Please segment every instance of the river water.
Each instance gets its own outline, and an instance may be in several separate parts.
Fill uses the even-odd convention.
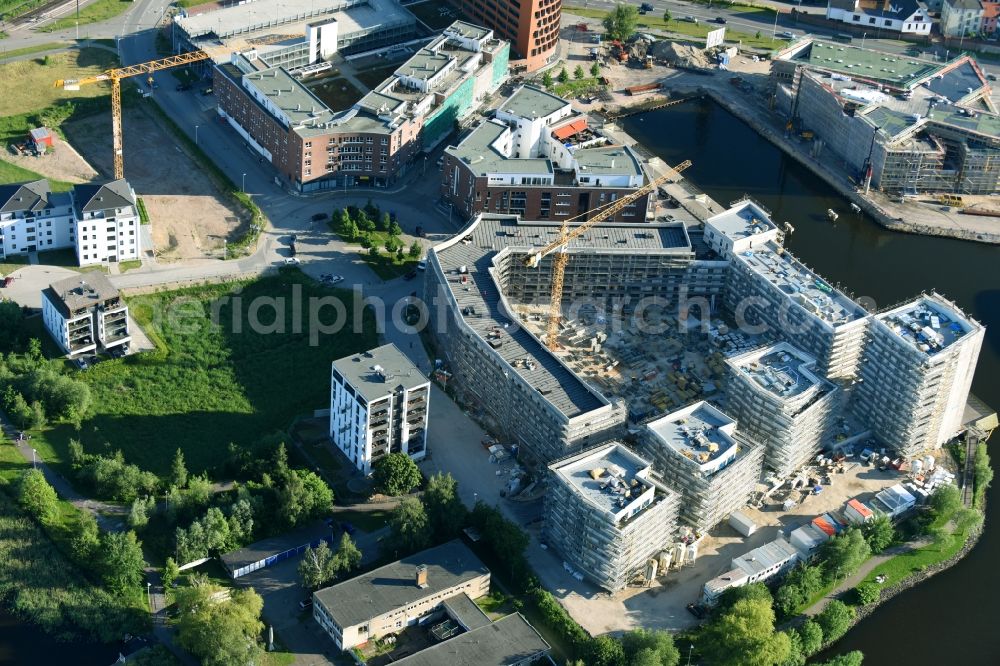
[[[108,666],[117,660],[119,652],[115,646],[79,642],[75,643],[57,642],[36,627],[22,623],[5,610],[0,609],[0,666],[32,666],[55,665],[94,666]]]
[[[972,390],[994,408],[1000,407],[1000,248],[961,241],[888,232],[867,216],[850,212],[848,203],[823,181],[714,102],[701,100],[624,119],[624,128],[651,152],[673,165],[689,158],[694,163],[684,174],[723,206],[747,193],[771,210],[776,223],[791,222],[795,229],[785,242],[792,252],[819,273],[860,297],[871,297],[880,309],[932,288],[947,296],[988,327]],[[948,663],[964,666],[1000,664],[1000,593],[994,565],[1000,560],[1000,535],[990,523],[976,548],[957,565],[891,600],[846,635],[832,651],[863,650],[866,665],[936,665]],[[997,516],[997,492],[993,492],[988,503],[988,516]],[[837,223],[827,222],[826,211],[832,207],[841,215]],[[990,447],[995,469],[1000,456],[995,443]]]

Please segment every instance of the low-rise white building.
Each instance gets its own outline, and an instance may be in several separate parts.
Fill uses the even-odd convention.
[[[802,559],[802,555],[797,548],[782,538],[778,538],[731,560],[731,570],[707,582],[703,589],[702,600],[709,605],[714,604],[720,594],[730,588],[761,582],[766,582],[785,573]]]
[[[78,261],[81,266],[138,259],[140,250],[140,221],[135,194],[130,185],[123,178],[100,186],[80,185],[75,187],[73,194],[76,217],[76,249]]]
[[[429,379],[392,343],[333,361],[331,375],[330,438],[358,469],[369,475],[373,463],[387,453],[404,452],[416,461],[426,456],[426,440],[430,386]]]
[[[57,281],[42,291],[42,311],[43,323],[53,339],[68,356],[72,357],[101,349],[106,350],[117,348],[126,349],[131,340],[129,328],[128,308],[118,291],[103,273],[96,272]]]
[[[891,31],[906,34],[929,35],[933,24],[925,4],[914,0],[844,0],[830,0],[826,15],[828,19],[838,21],[862,28],[870,28],[875,35],[880,31]]]
[[[75,243],[75,220],[72,195],[68,192],[52,193],[47,179],[25,183],[0,186],[0,258],[32,252],[73,247]]]

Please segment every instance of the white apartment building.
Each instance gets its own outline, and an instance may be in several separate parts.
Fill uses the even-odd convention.
[[[755,350],[727,359],[728,370],[727,377],[728,409],[743,430],[766,446],[764,464],[773,470],[779,478],[787,478],[822,450],[825,440],[831,435],[841,406],[841,390],[836,386],[816,374],[814,359],[787,342],[782,342],[772,346]]]
[[[780,232],[771,220],[767,211],[752,201],[744,200],[707,220],[704,237],[709,246],[730,263],[724,304],[742,331],[777,334],[782,338],[795,340],[796,346],[815,358],[819,374],[827,378],[852,377],[856,371],[869,315],[862,307],[827,282],[782,247]]]
[[[545,496],[544,527],[547,540],[568,563],[598,585],[612,592],[621,590],[646,567],[648,561],[673,545],[679,499],[679,495],[651,478],[651,464],[616,441],[606,444],[558,461],[549,466],[550,478],[549,490]]]
[[[75,187],[73,194],[76,217],[77,256],[80,266],[139,259],[140,250],[140,220],[134,191],[124,178],[100,186],[80,185]]]
[[[826,14],[827,18],[862,28],[867,28],[876,36],[882,31],[891,31],[907,34],[929,35],[933,24],[926,5],[915,0],[839,0],[830,0]]]
[[[392,343],[333,361],[331,374],[330,439],[351,461],[356,467],[367,475],[375,461],[388,453],[403,452],[416,461],[425,457],[430,383],[417,367]]]
[[[75,246],[75,220],[72,196],[69,192],[53,193],[46,179],[26,183],[0,186],[0,257]]]
[[[980,31],[984,12],[983,6],[980,0],[944,0],[941,7],[940,26],[941,33],[946,37],[958,37],[974,35]]]
[[[0,187],[0,257],[41,251],[74,248],[80,266],[138,259],[140,254],[140,221],[134,192],[125,179],[102,185],[78,185],[67,193],[52,193],[47,179]]]
[[[55,282],[42,291],[42,311],[43,323],[53,339],[68,356],[73,357],[100,350],[126,349],[131,340],[129,325],[128,308],[118,291],[102,272],[93,272]]]
[[[859,373],[861,380],[854,403],[855,411],[881,442],[907,457],[942,446],[962,430],[964,411],[986,329],[940,295],[932,293],[876,316],[869,330]]]

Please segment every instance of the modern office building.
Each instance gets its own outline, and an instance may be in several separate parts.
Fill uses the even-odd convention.
[[[612,442],[557,461],[549,466],[549,488],[545,498],[544,529],[548,544],[556,550],[570,566],[604,589],[614,592],[624,589],[631,580],[643,572],[649,561],[672,546],[676,524],[679,496],[651,478],[649,463],[619,443]]]
[[[418,50],[391,75],[350,108],[334,112],[282,65],[269,66],[250,51],[232,54],[228,62],[217,64],[214,69],[214,87],[220,115],[242,136],[252,150],[273,165],[289,187],[303,192],[357,186],[386,187],[409,169],[418,152],[432,148],[454,131],[455,123],[474,111],[482,100],[503,82],[507,75],[509,43],[495,39],[491,30],[458,21]]]
[[[836,420],[844,406],[839,388],[816,373],[815,360],[785,341],[774,345],[729,358],[727,362],[727,406],[740,428],[766,447],[764,464],[775,472],[778,478],[787,478],[813,458],[832,435]]]
[[[753,442],[737,430],[736,422],[711,404],[701,401],[647,422],[641,435],[643,455],[652,461],[653,469],[666,485],[682,494],[679,512],[680,520],[699,532],[705,532],[747,504],[761,476],[764,447]]]
[[[70,358],[90,352],[119,348],[126,349],[131,340],[129,329],[128,308],[117,290],[103,273],[97,271],[56,281],[42,291],[42,316],[44,325],[53,339]]]
[[[872,430],[879,441],[907,457],[942,446],[963,429],[963,416],[985,331],[980,323],[968,317],[955,305],[935,292],[877,315],[869,331],[860,372],[861,383],[856,390],[855,412]]]
[[[766,210],[752,200],[745,200],[706,220],[705,240],[720,256],[730,262],[725,299],[726,309],[739,329],[768,335],[774,338],[794,340],[796,346],[815,358],[819,374],[827,378],[849,377],[855,374],[869,316],[864,309],[786,251],[781,243],[781,233]]]
[[[520,87],[498,108],[493,119],[484,121],[457,144],[445,150],[442,178],[442,196],[467,218],[480,213],[511,213],[533,220],[562,220],[579,216],[628,194],[645,184],[646,178],[640,158],[627,146],[614,145],[611,140],[591,130],[587,116],[574,112],[568,101],[530,85]],[[645,220],[651,199],[647,194],[614,215],[613,221],[638,222]]]
[[[73,248],[80,266],[139,259],[141,250],[140,225],[135,193],[123,178],[103,185],[76,185],[70,192],[52,193],[47,179],[20,184],[0,186],[0,257],[42,251]]]
[[[533,71],[551,62],[556,58],[561,20],[562,0],[450,0],[450,4],[465,15],[469,21],[492,28],[498,36],[512,43],[514,63],[520,70]]]
[[[449,600],[463,594],[473,601],[489,593],[490,571],[459,539],[409,556],[356,577],[313,593],[313,617],[325,633],[344,651],[424,622],[442,609]]]
[[[430,383],[420,370],[392,343],[333,361],[331,374],[330,439],[357,468],[368,475],[375,461],[389,453],[403,452],[416,461],[426,456],[426,445]]]

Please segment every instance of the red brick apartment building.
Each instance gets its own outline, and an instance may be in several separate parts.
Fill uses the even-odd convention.
[[[498,37],[509,41],[512,46],[512,67],[523,66],[530,72],[542,67],[555,57],[559,36],[562,0],[450,0],[451,4],[469,20],[494,30]]]

